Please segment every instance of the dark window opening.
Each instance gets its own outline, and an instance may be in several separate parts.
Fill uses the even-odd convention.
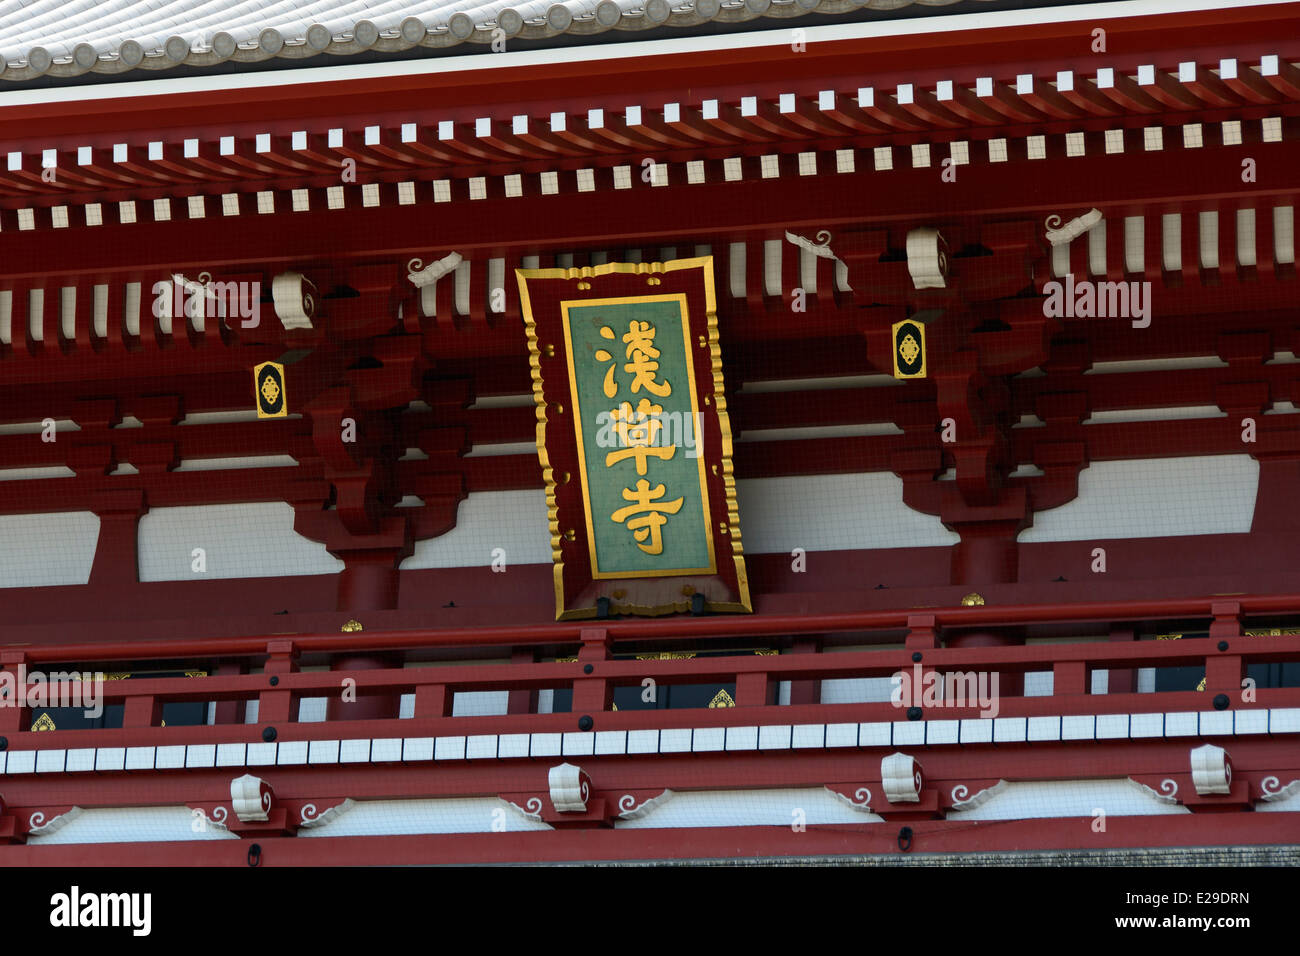
[[[105,704],[101,703],[99,716],[88,716],[86,707],[53,707],[31,708],[31,729],[35,731],[60,730],[115,729],[123,727],[124,704]],[[165,702],[161,709],[161,725],[169,727],[207,725],[209,703],[204,701]],[[113,681],[135,679],[207,676],[207,670],[186,670],[182,671],[156,671],[106,675],[105,685]]]

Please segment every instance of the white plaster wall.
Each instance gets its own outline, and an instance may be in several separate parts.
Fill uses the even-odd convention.
[[[1128,779],[1049,781],[1010,782],[985,802],[968,810],[951,810],[947,815],[949,819],[976,820],[1006,820],[1060,817],[1092,817],[1097,809],[1104,809],[1108,816],[1159,815],[1185,814],[1191,812],[1184,806],[1166,803]]]
[[[293,530],[294,510],[287,502],[198,506],[152,509],[140,519],[138,537],[140,581],[191,580],[329,574],[343,570],[343,562],[330,555],[323,545],[304,538]],[[206,572],[199,573],[192,570],[194,548],[203,548],[206,555]]]
[[[0,516],[0,588],[8,588],[86,584],[89,580],[99,533],[100,518],[92,512],[66,512],[51,514],[13,515]]]
[[[461,833],[493,832],[494,821],[507,832],[550,830],[548,825],[525,815],[507,801],[495,798],[454,798],[450,799],[431,799],[360,801],[321,826],[300,829],[296,835],[300,838],[402,834]]]
[[[956,543],[958,536],[944,528],[938,519],[909,509],[902,502],[902,481],[892,474],[855,474],[743,480],[736,482],[744,548],[747,553],[788,553],[802,547],[806,552],[903,547],[944,546]],[[402,563],[402,569],[485,566],[492,564],[494,549],[503,549],[507,564],[548,564],[551,559],[544,491],[472,493],[460,506],[455,529],[438,538],[418,542],[413,555]]]
[[[196,818],[190,807],[173,807],[112,808],[76,809],[67,815],[67,821],[50,833],[29,836],[27,842],[32,845],[183,841],[232,840],[238,836],[206,819],[205,828],[195,833],[194,822]],[[126,865],[129,861],[124,857],[121,864]]]
[[[860,824],[882,821],[878,815],[853,808],[824,787],[817,788],[674,792],[661,802],[648,809],[642,817],[615,820],[615,829],[645,829],[691,827],[759,826],[790,826],[797,822],[807,825],[824,824]]]
[[[1078,498],[1061,506],[1035,515],[1033,526],[1019,535],[1020,542],[1038,542],[1239,533],[1249,532],[1253,518],[1259,471],[1258,461],[1245,454],[1097,462],[1080,472]]]
[[[862,473],[842,475],[802,476],[743,480],[736,483],[744,550],[748,553],[787,553],[802,547],[806,552],[907,547],[945,546],[957,543],[959,536],[947,530],[937,518],[914,511],[902,503],[903,482],[891,473]]]
[[[455,527],[439,537],[417,542],[413,554],[402,562],[401,569],[490,566],[494,560],[493,549],[503,549],[506,565],[548,564],[552,561],[544,490],[537,490],[471,493],[459,506]]]

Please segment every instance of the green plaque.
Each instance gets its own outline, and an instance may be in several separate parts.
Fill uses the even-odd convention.
[[[701,421],[691,351],[691,330],[685,293],[561,302],[593,579],[715,574],[716,570],[705,464],[700,438]]]

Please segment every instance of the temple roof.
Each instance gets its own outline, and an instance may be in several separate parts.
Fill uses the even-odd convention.
[[[251,64],[280,59],[284,67],[325,54],[374,60],[438,54],[471,42],[476,52],[501,51],[501,41],[517,40],[533,47],[573,45],[603,33],[600,44],[621,39],[619,32],[719,33],[749,21],[783,21],[820,14],[811,23],[924,15],[939,7],[954,7],[953,12],[1005,8],[1003,0],[768,0],[495,0],[164,0],[37,0],[0,6],[0,83],[76,77],[91,73],[105,78],[184,66],[207,71],[227,63]],[[1033,1],[1016,6],[1064,5],[1061,0]],[[309,65],[335,62],[326,56]]]

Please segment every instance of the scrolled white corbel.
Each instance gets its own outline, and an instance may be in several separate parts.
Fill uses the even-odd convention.
[[[1087,231],[1101,221],[1103,215],[1098,209],[1094,208],[1087,213],[1071,220],[1062,226],[1062,218],[1058,215],[1052,215],[1045,220],[1046,238],[1049,244],[1053,246],[1067,244],[1075,238]]]
[[[231,793],[232,807],[237,818],[242,822],[266,822],[269,818],[269,812],[273,802],[273,792],[268,782],[249,774],[231,780]]]
[[[1191,750],[1190,758],[1193,782],[1196,791],[1199,795],[1220,794],[1229,794],[1231,790],[1232,770],[1230,758],[1224,748],[1211,744],[1207,744]]]
[[[272,295],[275,311],[285,329],[312,329],[312,318],[316,305],[316,287],[300,273],[290,271],[275,276],[272,283]]]
[[[548,775],[548,783],[551,801],[557,812],[585,812],[590,794],[590,778],[579,767],[565,763],[551,768]]]
[[[949,269],[947,243],[936,228],[917,228],[907,232],[906,249],[908,270],[916,289],[946,288],[946,279]]]
[[[897,752],[882,759],[881,772],[882,784],[886,799],[892,804],[920,802],[920,796],[923,785],[923,774],[920,766],[912,756]]]

